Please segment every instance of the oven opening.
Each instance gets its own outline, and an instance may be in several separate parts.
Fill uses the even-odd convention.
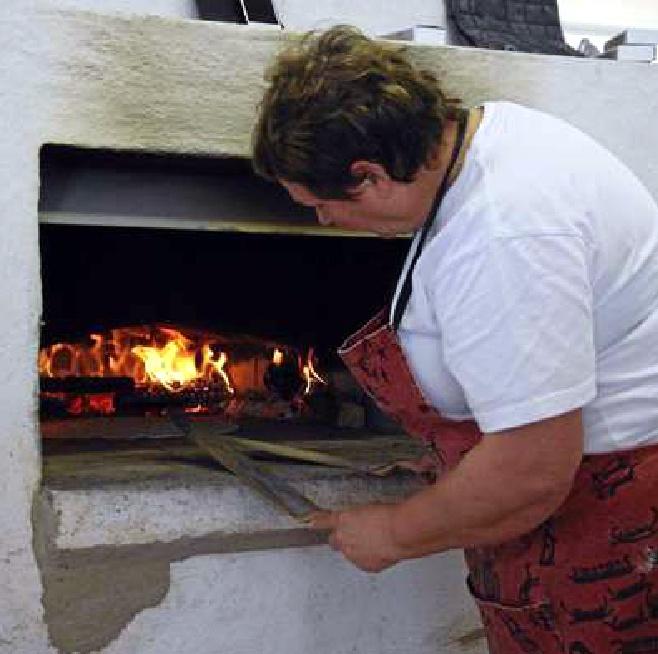
[[[39,368],[39,409],[44,454],[148,448],[185,442],[175,419],[209,423],[267,441],[360,438],[398,432],[360,391],[336,355],[336,347],[390,298],[408,244],[403,239],[385,240],[326,232],[276,188],[253,177],[246,161],[163,157],[47,148],[43,152],[40,238],[43,305]]]

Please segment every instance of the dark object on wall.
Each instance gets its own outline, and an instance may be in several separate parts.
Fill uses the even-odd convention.
[[[275,24],[280,24],[276,11],[271,0],[243,0],[247,11],[247,18],[249,22],[255,22]]]
[[[204,20],[247,24],[251,22],[267,23],[275,25],[279,23],[278,19],[271,0],[196,0],[199,19]]]
[[[247,19],[240,0],[197,0],[197,9],[199,19],[203,20],[223,22],[229,22],[243,24],[247,24]]]
[[[452,34],[451,39],[454,44],[491,49],[563,55],[583,56],[578,51],[565,43],[562,29],[560,24],[557,0],[447,0],[448,17]]]

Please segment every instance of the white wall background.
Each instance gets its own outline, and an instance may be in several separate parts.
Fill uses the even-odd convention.
[[[157,608],[144,610],[103,653],[113,654],[439,654],[486,654],[487,648],[482,638],[459,640],[465,634],[473,634],[480,627],[470,602],[463,592],[463,577],[459,553],[452,553],[400,565],[379,575],[361,573],[336,560],[336,555],[327,548],[303,549],[196,557],[173,565],[170,589],[164,601]]]
[[[272,0],[282,23],[287,29],[301,31],[317,28],[323,28],[338,23],[349,23],[357,25],[372,35],[381,34],[417,24],[445,25],[445,14],[443,0],[407,0],[400,3],[384,0]],[[97,12],[112,13],[157,15],[173,17],[197,18],[196,4],[194,0],[41,0],[46,4],[62,8],[85,9]]]
[[[391,2],[391,0],[326,0],[322,2],[310,2],[306,0],[275,0],[283,24],[288,28],[296,30],[303,30],[326,27],[339,22],[348,23],[357,25],[372,35],[383,34],[414,25],[445,25],[445,12],[443,0],[407,0],[403,2]]]
[[[345,22],[357,24],[370,33],[379,34],[416,24],[430,24],[443,25],[445,21],[444,0],[407,0],[403,2],[393,2],[388,0],[272,0],[286,28],[300,30],[326,26],[338,22]],[[558,0],[562,23],[572,40],[582,34],[601,39],[629,26],[658,28],[658,0]],[[42,0],[43,3],[59,7],[86,9],[106,13],[112,12],[146,14],[176,17],[195,18],[197,14],[195,0]]]
[[[62,8],[88,10],[101,13],[112,13],[156,15],[172,17],[193,18],[197,16],[195,0],[41,0],[41,4]]]
[[[576,48],[582,38],[587,38],[601,50],[608,39],[628,27],[658,28],[658,0],[558,0],[561,21],[564,29],[566,41]]]
[[[568,23],[585,23],[616,26],[653,27],[658,27],[658,2],[654,0],[558,0],[559,7],[562,21]]]

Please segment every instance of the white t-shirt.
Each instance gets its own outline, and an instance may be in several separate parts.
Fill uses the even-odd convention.
[[[472,141],[463,168],[446,195],[413,274],[413,291],[398,333],[416,380],[428,401],[447,417],[459,420],[474,418],[486,434],[583,408],[586,453],[606,452],[658,442],[658,206],[636,177],[608,151],[580,131],[561,120],[513,103],[486,103],[483,120]],[[417,242],[417,235],[398,286],[398,291]]]

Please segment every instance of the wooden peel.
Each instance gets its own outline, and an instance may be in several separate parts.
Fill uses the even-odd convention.
[[[298,447],[288,444],[234,436],[230,439],[242,451],[260,452],[305,462],[310,463],[345,469],[362,474],[378,474],[372,468],[357,464],[342,456],[311,449]]]
[[[408,458],[397,458],[375,464],[358,463],[338,454],[321,451],[307,447],[301,447],[287,443],[273,442],[233,436],[228,438],[237,446],[240,451],[265,453],[309,463],[344,469],[362,475],[381,477],[386,477],[397,471],[404,470],[422,474],[436,467],[422,462],[420,454],[416,456],[412,455]]]
[[[286,482],[265,469],[240,451],[228,434],[235,429],[227,425],[228,430],[211,423],[195,422],[190,421],[185,414],[174,413],[170,415],[172,421],[186,436],[244,483],[253,489],[263,498],[301,523],[308,523],[311,514],[321,510],[319,507]]]

